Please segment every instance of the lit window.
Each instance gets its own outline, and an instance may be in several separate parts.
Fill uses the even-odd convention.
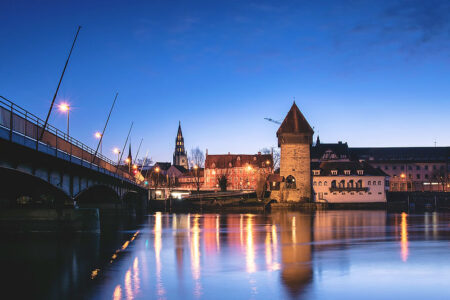
[[[371,181],[368,181],[368,185],[371,185]]]
[[[363,170],[357,170],[357,174],[359,175],[363,175],[364,171],[363,173]]]
[[[320,170],[313,170],[313,174],[316,175],[320,175]]]
[[[337,170],[331,170],[331,175],[337,175]]]
[[[350,175],[350,170],[344,170],[344,174],[346,175]]]

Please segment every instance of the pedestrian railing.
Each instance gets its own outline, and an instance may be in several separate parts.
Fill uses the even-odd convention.
[[[0,136],[14,142],[19,143],[25,146],[34,148],[38,151],[46,152],[48,154],[52,154],[58,157],[65,158],[72,162],[93,168],[102,169],[131,181],[135,179],[128,173],[120,169],[116,163],[93,149],[48,123],[43,133],[44,121],[38,117],[19,106],[2,96],[0,96],[0,127],[7,129],[9,136]]]

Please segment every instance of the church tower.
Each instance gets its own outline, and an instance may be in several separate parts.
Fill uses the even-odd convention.
[[[181,121],[179,124],[176,140],[175,151],[173,155],[173,165],[177,166],[181,166],[187,169],[188,171],[188,161],[187,156],[184,145],[184,139],[182,134],[181,125]]]
[[[280,175],[285,178],[284,190],[282,198],[285,201],[307,201],[311,199],[310,149],[312,142],[313,130],[294,102],[290,110],[279,128],[277,132],[278,146],[281,147],[280,160]]]

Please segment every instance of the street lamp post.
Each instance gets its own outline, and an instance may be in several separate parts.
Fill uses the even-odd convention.
[[[69,116],[70,108],[68,104],[64,102],[63,101],[60,105],[59,103],[59,110],[62,112],[67,113],[67,139],[69,135]]]
[[[118,148],[114,148],[113,151],[116,155],[117,154],[118,159],[117,162],[118,160],[117,164],[119,168],[120,162],[120,158],[119,156],[121,152]]]
[[[199,182],[198,169],[198,165],[194,165],[194,166],[195,180],[197,192],[197,197],[199,198],[200,202],[200,207],[202,213],[202,200],[199,196]]]

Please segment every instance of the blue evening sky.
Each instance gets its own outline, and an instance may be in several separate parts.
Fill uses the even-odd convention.
[[[135,1],[37,1],[1,0],[0,5],[0,94],[40,116],[45,117],[78,24],[83,25],[56,102],[66,100],[72,105],[70,134],[91,146],[95,145],[94,132],[102,129],[115,93],[119,92],[118,101],[105,136],[103,152],[113,158],[111,148],[123,146],[130,123],[134,121],[132,136],[133,151],[136,152],[140,139],[144,138],[141,155],[148,150],[154,161],[171,161],[179,119],[182,125],[187,151],[197,146],[212,153],[256,153],[260,148],[275,146],[277,125],[266,121],[264,116],[282,121],[294,99],[323,142],[347,141],[350,146],[423,146],[448,146],[450,141],[450,1]],[[51,123],[65,131],[65,116],[55,110],[50,119]]]

